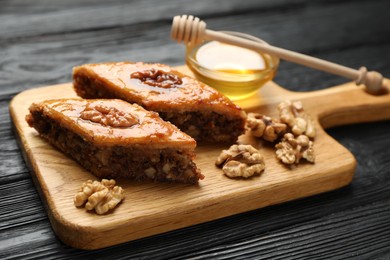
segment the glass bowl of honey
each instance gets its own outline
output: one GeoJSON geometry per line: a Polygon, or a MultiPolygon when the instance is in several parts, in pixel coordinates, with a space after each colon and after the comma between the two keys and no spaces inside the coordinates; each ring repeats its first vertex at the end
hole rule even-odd
{"type": "MultiPolygon", "coordinates": [[[[216,41],[206,41],[198,45],[187,45],[186,52],[186,63],[197,79],[214,88],[228,97],[232,100],[238,100],[246,98],[254,94],[267,82],[273,79],[276,73],[279,63],[279,58],[271,55],[232,45],[226,44],[216,41]]],[[[237,32],[223,31],[225,33],[250,40],[258,42],[262,44],[268,44],[262,40],[247,34],[237,32]]]]}

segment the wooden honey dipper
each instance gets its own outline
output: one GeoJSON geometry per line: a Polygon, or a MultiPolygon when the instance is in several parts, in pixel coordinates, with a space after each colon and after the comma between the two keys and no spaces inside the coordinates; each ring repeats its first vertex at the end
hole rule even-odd
{"type": "Polygon", "coordinates": [[[383,86],[383,76],[379,73],[375,71],[367,71],[366,67],[362,67],[358,70],[317,58],[295,52],[270,45],[264,44],[230,35],[220,32],[206,29],[206,23],[198,18],[191,15],[183,15],[181,16],[175,16],[173,19],[171,31],[171,36],[174,40],[188,44],[199,44],[205,40],[213,40],[250,49],[252,50],[259,51],[273,55],[285,60],[296,63],[319,70],[338,75],[355,81],[357,85],[364,84],[370,93],[380,93],[383,86]]]}

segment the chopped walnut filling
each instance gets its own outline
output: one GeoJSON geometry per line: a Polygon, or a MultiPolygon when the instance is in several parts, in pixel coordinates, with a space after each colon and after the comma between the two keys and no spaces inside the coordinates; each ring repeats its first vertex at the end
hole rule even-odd
{"type": "Polygon", "coordinates": [[[227,150],[223,150],[219,156],[216,161],[216,166],[221,167],[225,175],[232,178],[239,177],[248,178],[254,175],[259,174],[265,169],[265,165],[263,157],[257,149],[250,145],[233,145],[227,150]]]}
{"type": "Polygon", "coordinates": [[[290,133],[286,133],[281,142],[276,145],[276,155],[278,159],[282,161],[282,163],[287,164],[299,164],[301,157],[312,163],[315,161],[315,156],[313,146],[313,142],[305,135],[299,135],[298,137],[294,137],[294,135],[290,133]]]}
{"type": "Polygon", "coordinates": [[[102,182],[89,180],[83,184],[79,191],[74,198],[74,204],[76,207],[80,207],[84,205],[87,210],[94,210],[98,215],[104,214],[116,207],[121,201],[124,197],[124,190],[120,187],[115,185],[115,180],[102,179],[102,182]]]}
{"type": "Polygon", "coordinates": [[[255,113],[248,113],[247,121],[246,126],[250,130],[252,135],[256,137],[260,137],[265,140],[270,142],[274,142],[276,140],[284,134],[287,128],[286,124],[282,123],[278,120],[261,114],[255,113]]]}
{"type": "Polygon", "coordinates": [[[298,136],[303,134],[312,139],[315,137],[316,132],[314,124],[312,120],[309,115],[304,112],[303,106],[301,101],[297,101],[293,102],[289,101],[285,101],[278,105],[279,113],[281,122],[285,123],[291,128],[291,132],[296,136],[298,136]]]}
{"type": "Polygon", "coordinates": [[[138,79],[142,82],[148,85],[155,87],[167,88],[171,88],[182,84],[182,81],[177,75],[153,68],[152,69],[135,72],[130,75],[131,78],[138,79]]]}
{"type": "Polygon", "coordinates": [[[119,111],[119,110],[113,107],[109,107],[102,105],[98,105],[94,106],[88,106],[82,111],[80,116],[82,119],[92,121],[90,122],[98,123],[104,126],[119,127],[130,127],[138,123],[138,120],[132,115],[123,111],[119,111]]]}

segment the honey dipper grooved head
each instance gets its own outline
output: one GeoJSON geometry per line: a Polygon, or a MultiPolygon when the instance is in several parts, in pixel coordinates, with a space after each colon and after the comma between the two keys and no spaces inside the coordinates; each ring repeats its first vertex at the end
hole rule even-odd
{"type": "Polygon", "coordinates": [[[171,32],[171,38],[179,42],[183,42],[186,44],[200,44],[203,40],[206,28],[206,23],[198,18],[191,15],[187,16],[186,14],[181,16],[176,16],[173,18],[171,32]]]}

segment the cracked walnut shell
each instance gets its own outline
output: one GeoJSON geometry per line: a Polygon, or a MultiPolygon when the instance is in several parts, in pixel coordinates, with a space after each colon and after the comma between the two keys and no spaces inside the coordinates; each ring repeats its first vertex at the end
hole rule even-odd
{"type": "Polygon", "coordinates": [[[247,127],[250,131],[252,135],[256,137],[260,137],[266,141],[273,142],[283,135],[286,132],[287,126],[286,124],[282,123],[278,120],[258,113],[248,113],[247,120],[247,127]]]}
{"type": "Polygon", "coordinates": [[[302,135],[303,134],[307,136],[312,139],[315,137],[316,131],[314,124],[312,120],[309,115],[304,112],[302,101],[296,101],[292,102],[290,101],[284,101],[278,105],[279,113],[280,118],[281,122],[285,123],[291,128],[291,132],[296,136],[302,135]]]}
{"type": "Polygon", "coordinates": [[[298,164],[301,158],[303,158],[312,163],[314,163],[315,159],[314,151],[313,146],[313,142],[305,135],[299,135],[298,137],[294,137],[294,135],[290,133],[286,133],[281,142],[276,145],[276,155],[278,159],[282,161],[282,163],[287,164],[298,164]]]}
{"type": "Polygon", "coordinates": [[[263,171],[265,167],[264,158],[257,149],[250,145],[233,145],[227,150],[223,150],[219,156],[216,161],[216,166],[221,167],[225,175],[232,178],[239,177],[248,178],[254,175],[259,174],[263,171]]]}
{"type": "Polygon", "coordinates": [[[95,210],[96,213],[100,215],[106,213],[117,206],[121,201],[124,197],[124,190],[120,187],[115,185],[115,180],[102,179],[102,182],[89,180],[83,184],[79,191],[74,198],[74,204],[76,207],[80,207],[84,205],[87,210],[95,210]]]}

